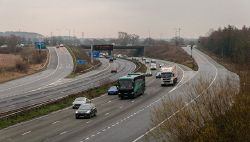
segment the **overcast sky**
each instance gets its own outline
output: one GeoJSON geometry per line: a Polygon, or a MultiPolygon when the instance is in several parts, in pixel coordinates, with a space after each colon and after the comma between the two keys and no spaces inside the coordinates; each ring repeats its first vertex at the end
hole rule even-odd
{"type": "Polygon", "coordinates": [[[46,35],[50,35],[52,31],[54,35],[68,35],[70,30],[70,35],[75,35],[79,37],[84,33],[85,37],[117,37],[117,31],[123,31],[137,34],[143,37],[148,37],[150,35],[155,38],[169,38],[175,35],[175,28],[181,28],[181,36],[186,37],[195,38],[205,34],[212,28],[216,29],[219,27],[223,27],[229,24],[241,27],[244,25],[250,26],[250,0],[0,0],[0,31],[24,31],[37,32],[46,35]]]}

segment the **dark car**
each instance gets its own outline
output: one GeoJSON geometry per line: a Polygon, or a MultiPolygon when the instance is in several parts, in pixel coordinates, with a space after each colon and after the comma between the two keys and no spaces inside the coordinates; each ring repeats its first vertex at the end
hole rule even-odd
{"type": "Polygon", "coordinates": [[[82,117],[83,118],[90,118],[96,116],[97,110],[94,104],[90,103],[86,103],[88,104],[81,104],[81,105],[75,113],[75,118],[77,119],[82,117]]]}
{"type": "Polygon", "coordinates": [[[108,95],[117,95],[118,93],[118,88],[115,86],[111,86],[108,91],[108,95]]]}
{"type": "Polygon", "coordinates": [[[110,57],[109,60],[109,62],[113,62],[114,58],[113,60],[113,57],[110,57]]]}
{"type": "Polygon", "coordinates": [[[161,78],[161,72],[157,72],[156,74],[156,78],[161,78]]]}
{"type": "Polygon", "coordinates": [[[151,71],[147,71],[145,74],[146,77],[151,77],[152,76],[152,72],[151,71]]]}

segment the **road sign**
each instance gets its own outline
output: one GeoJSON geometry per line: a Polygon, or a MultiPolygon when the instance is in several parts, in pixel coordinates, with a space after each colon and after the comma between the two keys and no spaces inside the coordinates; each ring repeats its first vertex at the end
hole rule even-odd
{"type": "Polygon", "coordinates": [[[46,49],[46,45],[45,42],[35,42],[35,48],[40,49],[46,49]]]}
{"type": "Polygon", "coordinates": [[[93,45],[93,50],[101,51],[106,50],[113,50],[113,45],[93,45]]]}
{"type": "Polygon", "coordinates": [[[99,58],[100,56],[100,51],[93,51],[93,57],[95,58],[99,58]]]}
{"type": "Polygon", "coordinates": [[[77,59],[77,64],[83,65],[88,63],[86,62],[88,61],[79,59],[78,61],[77,59]]]}
{"type": "MultiPolygon", "coordinates": [[[[100,51],[93,51],[93,58],[99,58],[100,56],[100,51]]],[[[91,52],[89,52],[89,56],[91,56],[91,52]]]]}

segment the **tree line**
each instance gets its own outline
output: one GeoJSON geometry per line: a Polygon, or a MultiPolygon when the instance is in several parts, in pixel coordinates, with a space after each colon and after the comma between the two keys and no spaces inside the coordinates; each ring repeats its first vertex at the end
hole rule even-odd
{"type": "Polygon", "coordinates": [[[240,30],[234,26],[229,25],[229,26],[222,28],[224,29],[219,28],[218,30],[211,32],[211,34],[207,37],[200,37],[198,41],[199,48],[200,47],[210,51],[214,53],[218,56],[222,58],[228,59],[233,62],[236,63],[245,64],[250,62],[250,27],[243,26],[240,30]]]}

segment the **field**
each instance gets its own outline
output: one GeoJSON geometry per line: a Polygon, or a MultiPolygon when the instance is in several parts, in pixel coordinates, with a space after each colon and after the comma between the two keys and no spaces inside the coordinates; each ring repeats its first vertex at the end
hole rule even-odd
{"type": "Polygon", "coordinates": [[[38,72],[38,71],[43,69],[44,65],[45,65],[47,60],[46,61],[47,55],[47,51],[45,51],[39,54],[37,52],[34,48],[30,47],[27,47],[27,48],[15,54],[14,53],[10,54],[0,54],[0,83],[1,83],[15,79],[28,75],[38,72]],[[27,59],[28,56],[28,61],[27,59]]]}
{"type": "Polygon", "coordinates": [[[0,69],[6,68],[10,68],[15,67],[16,63],[21,60],[21,57],[19,55],[5,54],[0,54],[0,69]]]}

